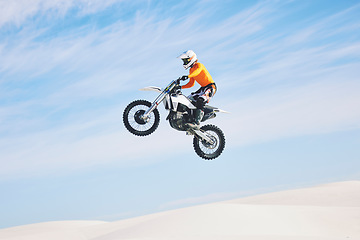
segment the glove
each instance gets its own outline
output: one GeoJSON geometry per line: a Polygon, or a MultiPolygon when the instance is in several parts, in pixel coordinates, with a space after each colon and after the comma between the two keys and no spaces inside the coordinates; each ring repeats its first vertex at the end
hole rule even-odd
{"type": "Polygon", "coordinates": [[[187,80],[188,78],[188,76],[186,75],[184,75],[179,79],[183,80],[187,80]]]}

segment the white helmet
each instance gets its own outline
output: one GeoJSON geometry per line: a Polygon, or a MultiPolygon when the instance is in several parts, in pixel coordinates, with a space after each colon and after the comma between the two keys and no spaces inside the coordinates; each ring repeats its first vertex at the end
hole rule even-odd
{"type": "Polygon", "coordinates": [[[183,62],[183,66],[186,70],[187,69],[193,65],[197,60],[197,57],[193,50],[189,50],[187,51],[186,51],[179,56],[177,57],[180,58],[181,58],[183,62]]]}

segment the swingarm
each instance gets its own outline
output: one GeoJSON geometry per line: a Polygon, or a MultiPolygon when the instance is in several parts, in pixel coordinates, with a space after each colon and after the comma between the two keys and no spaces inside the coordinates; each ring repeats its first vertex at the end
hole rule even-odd
{"type": "Polygon", "coordinates": [[[190,129],[189,131],[188,129],[188,132],[198,138],[203,141],[203,140],[207,142],[207,143],[211,145],[214,144],[214,140],[211,138],[211,134],[210,136],[205,132],[201,130],[194,129],[190,129]]]}

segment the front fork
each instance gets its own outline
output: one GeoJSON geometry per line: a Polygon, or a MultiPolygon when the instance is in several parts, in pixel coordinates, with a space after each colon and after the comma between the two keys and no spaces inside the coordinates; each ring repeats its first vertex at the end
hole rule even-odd
{"type": "Polygon", "coordinates": [[[177,84],[176,81],[172,81],[155,100],[150,107],[140,118],[146,122],[148,122],[150,119],[150,115],[157,107],[165,98],[169,93],[176,85],[177,84]]]}
{"type": "Polygon", "coordinates": [[[148,122],[150,119],[150,115],[164,99],[165,98],[167,94],[166,92],[162,92],[155,100],[150,107],[140,118],[146,122],[148,122]]]}

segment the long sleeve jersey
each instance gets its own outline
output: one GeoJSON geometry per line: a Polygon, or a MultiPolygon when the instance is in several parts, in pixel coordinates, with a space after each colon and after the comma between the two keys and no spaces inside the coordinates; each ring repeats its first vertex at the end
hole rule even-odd
{"type": "Polygon", "coordinates": [[[204,87],[214,82],[211,76],[203,64],[197,62],[193,65],[194,66],[190,68],[188,78],[189,76],[189,82],[181,87],[184,89],[193,87],[195,83],[195,81],[201,85],[201,87],[204,87]]]}

